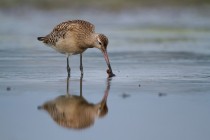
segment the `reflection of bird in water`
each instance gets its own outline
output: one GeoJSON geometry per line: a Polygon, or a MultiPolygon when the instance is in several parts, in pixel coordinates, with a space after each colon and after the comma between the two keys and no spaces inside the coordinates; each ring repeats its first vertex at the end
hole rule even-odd
{"type": "Polygon", "coordinates": [[[103,54],[109,69],[108,68],[107,72],[110,78],[111,77],[115,76],[112,71],[111,66],[109,60],[107,51],[108,39],[105,35],[101,34],[95,33],[95,29],[94,25],[89,22],[81,20],[74,20],[70,21],[62,22],[54,28],[52,32],[44,37],[38,37],[37,39],[50,46],[59,52],[67,55],[67,68],[68,76],[70,76],[69,57],[71,55],[81,54],[80,55],[80,66],[81,74],[83,74],[82,57],[82,53],[89,48],[97,48],[101,50],[103,54]]]}
{"type": "Polygon", "coordinates": [[[64,127],[69,128],[79,129],[86,128],[94,124],[95,119],[99,117],[102,117],[106,115],[108,111],[108,108],[106,103],[110,87],[109,79],[107,82],[107,87],[104,94],[103,98],[100,102],[96,104],[90,103],[82,96],[82,78],[81,76],[80,83],[80,96],[72,95],[70,95],[68,91],[69,89],[69,78],[67,78],[67,95],[63,95],[58,97],[54,100],[48,101],[41,106],[38,107],[38,109],[43,109],[47,111],[51,116],[55,122],[64,127]]]}

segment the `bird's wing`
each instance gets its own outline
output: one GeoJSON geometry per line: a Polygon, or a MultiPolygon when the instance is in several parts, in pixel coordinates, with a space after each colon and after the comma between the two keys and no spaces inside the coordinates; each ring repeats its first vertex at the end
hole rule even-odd
{"type": "Polygon", "coordinates": [[[55,45],[55,44],[58,40],[60,38],[65,38],[65,35],[69,32],[73,32],[78,33],[82,31],[82,32],[91,33],[95,32],[95,28],[94,25],[89,22],[82,20],[71,20],[69,21],[63,22],[59,24],[54,28],[52,32],[45,37],[45,43],[48,44],[55,45]]]}
{"type": "Polygon", "coordinates": [[[64,22],[63,22],[57,25],[53,30],[53,32],[57,32],[65,30],[65,31],[74,30],[75,28],[77,29],[81,29],[86,30],[90,32],[94,32],[95,30],[95,29],[94,25],[89,22],[82,20],[72,20],[64,22]]]}

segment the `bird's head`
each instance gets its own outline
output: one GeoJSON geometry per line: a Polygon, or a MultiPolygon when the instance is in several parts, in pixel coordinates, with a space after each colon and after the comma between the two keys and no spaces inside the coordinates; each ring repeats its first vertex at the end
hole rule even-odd
{"type": "Polygon", "coordinates": [[[109,42],[107,37],[103,34],[98,34],[96,37],[97,42],[96,40],[97,44],[96,48],[100,49],[102,52],[106,51],[108,45],[108,41],[109,42]]]}
{"type": "Polygon", "coordinates": [[[96,39],[95,46],[94,44],[95,48],[97,48],[102,51],[103,54],[108,67],[107,74],[108,72],[109,77],[112,77],[116,75],[112,72],[112,70],[111,65],[109,61],[108,52],[107,54],[108,39],[104,34],[97,34],[96,39]]]}

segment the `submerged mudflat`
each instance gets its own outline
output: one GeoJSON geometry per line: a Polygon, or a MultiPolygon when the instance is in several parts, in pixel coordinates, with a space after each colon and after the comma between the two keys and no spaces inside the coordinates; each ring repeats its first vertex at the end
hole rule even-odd
{"type": "MultiPolygon", "coordinates": [[[[46,12],[34,11],[27,13],[16,13],[5,11],[0,12],[1,23],[0,30],[0,122],[0,138],[9,140],[36,139],[121,139],[168,139],[172,140],[183,139],[189,139],[193,140],[210,138],[209,130],[210,128],[210,114],[209,110],[210,102],[210,28],[210,16],[204,12],[193,9],[166,9],[158,10],[145,9],[133,12],[112,13],[80,12],[64,11],[46,12]],[[106,67],[106,63],[100,51],[95,49],[90,49],[85,52],[83,57],[84,71],[84,76],[82,80],[82,88],[83,96],[88,102],[97,103],[101,100],[107,87],[107,81],[109,81],[110,87],[109,93],[107,101],[108,111],[107,115],[100,119],[96,119],[93,125],[81,131],[72,129],[67,129],[57,124],[53,120],[46,112],[38,110],[37,107],[47,101],[66,94],[66,57],[56,52],[50,48],[45,46],[36,40],[37,36],[44,35],[50,32],[54,26],[61,22],[70,19],[84,19],[96,24],[96,31],[106,34],[109,38],[108,51],[113,70],[117,76],[107,80],[106,67]]],[[[79,96],[81,91],[80,84],[79,56],[72,56],[70,64],[72,69],[69,88],[70,94],[79,96]]]]}

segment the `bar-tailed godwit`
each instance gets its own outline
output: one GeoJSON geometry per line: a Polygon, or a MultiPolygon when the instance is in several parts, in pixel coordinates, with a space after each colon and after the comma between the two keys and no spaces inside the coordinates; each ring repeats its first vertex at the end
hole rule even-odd
{"type": "Polygon", "coordinates": [[[108,67],[107,74],[108,72],[109,77],[112,77],[116,75],[112,72],[112,70],[111,65],[109,59],[107,51],[108,39],[104,34],[95,33],[95,29],[94,25],[89,22],[82,20],[71,20],[69,21],[63,22],[57,25],[52,31],[52,32],[47,35],[43,37],[38,37],[37,39],[42,42],[53,48],[57,51],[67,56],[67,70],[69,78],[70,76],[70,69],[71,71],[69,64],[69,56],[72,55],[80,54],[80,66],[81,74],[83,75],[82,54],[83,52],[89,48],[97,48],[101,50],[103,54],[108,67]]]}

